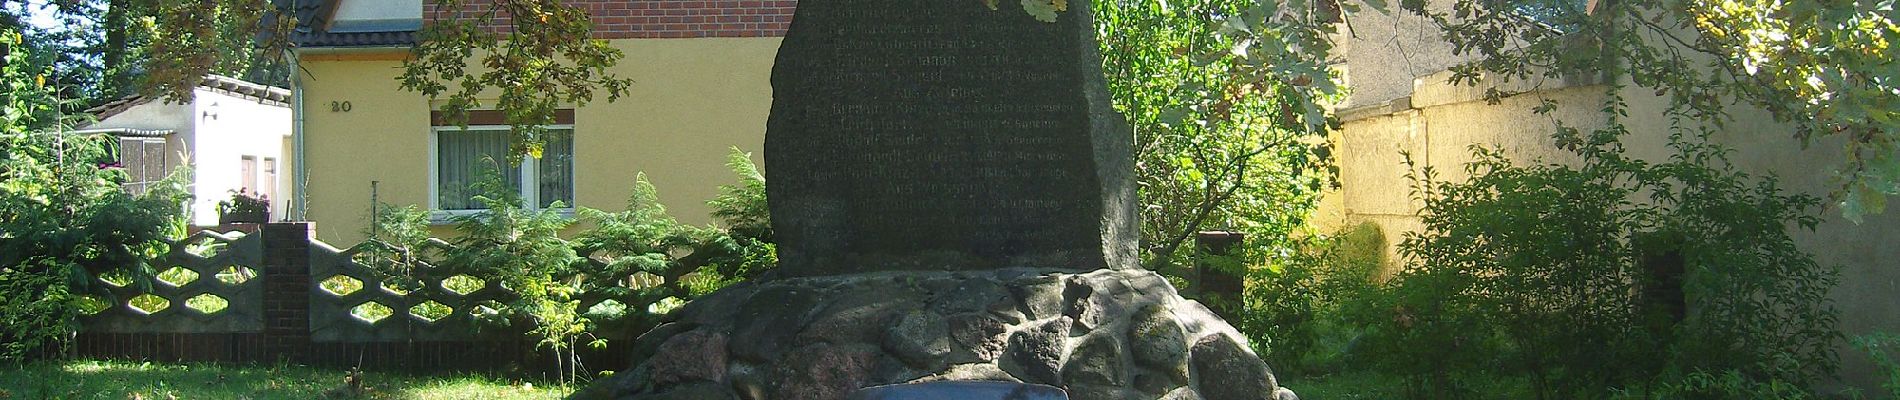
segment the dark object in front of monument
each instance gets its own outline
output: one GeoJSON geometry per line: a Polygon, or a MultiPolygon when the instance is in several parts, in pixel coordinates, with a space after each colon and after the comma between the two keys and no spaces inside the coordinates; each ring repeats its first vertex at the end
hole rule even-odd
{"type": "Polygon", "coordinates": [[[885,270],[979,270],[1006,267],[1054,268],[1079,271],[1135,266],[1136,227],[1130,131],[1109,102],[1087,2],[1077,2],[1055,23],[1040,22],[1018,10],[991,10],[974,1],[837,0],[801,2],[775,64],[772,79],[775,97],[767,127],[765,156],[770,206],[783,274],[810,276],[885,270]]]}
{"type": "Polygon", "coordinates": [[[1241,317],[1239,305],[1243,303],[1244,287],[1244,275],[1230,268],[1223,268],[1210,259],[1221,258],[1233,259],[1235,248],[1244,242],[1246,236],[1241,232],[1219,231],[1205,231],[1196,233],[1196,247],[1200,254],[1196,263],[1196,278],[1194,282],[1198,289],[1199,298],[1204,300],[1217,299],[1209,302],[1208,306],[1223,318],[1232,319],[1241,317]]]}
{"type": "Polygon", "coordinates": [[[1060,389],[1044,385],[989,381],[943,381],[909,384],[888,385],[866,388],[853,393],[848,399],[853,400],[1069,400],[1069,396],[1060,389]]]}

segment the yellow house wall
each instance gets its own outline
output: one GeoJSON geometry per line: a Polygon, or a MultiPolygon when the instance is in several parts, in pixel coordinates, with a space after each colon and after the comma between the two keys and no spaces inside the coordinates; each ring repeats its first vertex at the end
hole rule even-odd
{"type": "MultiPolygon", "coordinates": [[[[723,162],[733,146],[761,160],[765,120],[772,100],[768,76],[779,44],[779,38],[706,38],[698,39],[623,39],[610,42],[627,55],[611,72],[635,80],[627,96],[609,104],[603,97],[575,112],[575,205],[612,211],[623,210],[637,174],[644,171],[673,216],[688,224],[708,224],[710,209],[703,203],[717,194],[717,186],[737,182],[723,162]]],[[[377,197],[387,204],[428,206],[430,105],[425,96],[399,89],[400,53],[377,54],[306,54],[302,59],[308,219],[318,223],[318,238],[341,248],[363,240],[371,204],[370,182],[378,181],[377,197]],[[331,112],[331,102],[351,101],[350,112],[331,112]]],[[[448,234],[446,227],[437,227],[438,234],[448,234]]]]}

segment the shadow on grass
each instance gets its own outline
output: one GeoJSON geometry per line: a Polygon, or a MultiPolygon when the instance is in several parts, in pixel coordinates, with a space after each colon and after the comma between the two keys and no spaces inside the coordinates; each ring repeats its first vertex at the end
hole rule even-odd
{"type": "Polygon", "coordinates": [[[363,391],[354,390],[346,381],[348,373],[344,370],[290,366],[229,366],[202,364],[160,364],[135,362],[83,360],[33,363],[22,367],[0,367],[0,399],[12,400],[65,399],[161,400],[184,399],[418,399],[559,399],[564,392],[558,388],[473,375],[439,376],[418,376],[367,371],[362,375],[363,391]]]}

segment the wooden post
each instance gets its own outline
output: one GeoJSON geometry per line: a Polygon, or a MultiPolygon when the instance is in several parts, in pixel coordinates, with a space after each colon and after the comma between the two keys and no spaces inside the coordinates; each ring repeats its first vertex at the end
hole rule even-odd
{"type": "Polygon", "coordinates": [[[1196,262],[1198,292],[1202,300],[1211,310],[1224,319],[1235,320],[1243,309],[1244,272],[1218,268],[1205,260],[1207,256],[1223,257],[1234,255],[1235,247],[1244,241],[1245,233],[1224,231],[1205,231],[1196,233],[1196,242],[1199,258],[1196,262]]]}

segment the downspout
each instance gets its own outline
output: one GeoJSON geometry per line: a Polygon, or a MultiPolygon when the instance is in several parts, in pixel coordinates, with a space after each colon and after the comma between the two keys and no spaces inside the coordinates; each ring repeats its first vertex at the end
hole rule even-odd
{"type": "Polygon", "coordinates": [[[289,60],[291,76],[290,82],[292,94],[293,120],[293,149],[295,178],[293,182],[296,199],[291,217],[295,221],[308,221],[307,213],[309,200],[308,189],[308,172],[305,147],[305,124],[306,116],[302,78],[303,71],[300,65],[300,58],[294,48],[286,51],[289,60]]]}

